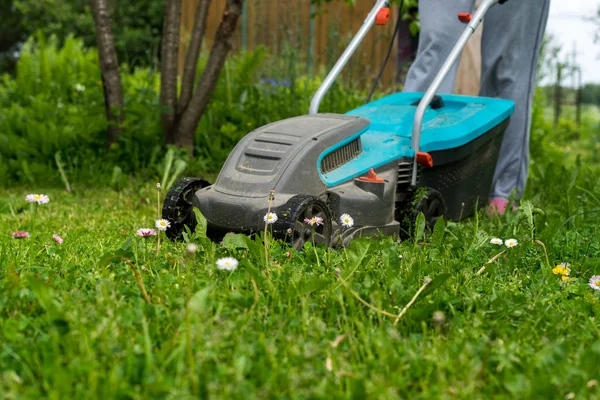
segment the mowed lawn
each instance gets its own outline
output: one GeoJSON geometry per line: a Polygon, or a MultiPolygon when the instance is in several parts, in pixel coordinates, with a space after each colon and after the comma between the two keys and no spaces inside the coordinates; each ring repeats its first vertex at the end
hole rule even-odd
{"type": "Polygon", "coordinates": [[[589,285],[590,277],[600,274],[599,214],[600,210],[599,168],[590,149],[595,143],[591,135],[580,142],[580,157],[565,150],[559,140],[536,150],[527,197],[518,210],[500,218],[480,215],[458,222],[449,222],[404,241],[360,239],[344,250],[308,247],[299,253],[280,243],[230,234],[223,244],[210,242],[200,231],[189,239],[198,246],[195,254],[187,253],[187,243],[173,243],[162,237],[157,255],[157,237],[136,237],[138,228],[153,228],[157,215],[155,182],[131,184],[120,191],[75,185],[72,194],[58,188],[15,188],[0,190],[0,399],[181,399],[202,398],[245,399],[421,399],[525,398],[546,399],[600,399],[600,292],[589,285]],[[233,257],[240,262],[234,271],[218,270],[216,261],[224,257],[233,257]],[[24,199],[30,192],[49,195],[49,204],[34,205],[24,199]],[[12,239],[15,231],[28,231],[30,238],[12,239]],[[517,240],[512,248],[503,244],[508,238],[517,240]],[[53,233],[65,240],[57,244],[53,233]]]}

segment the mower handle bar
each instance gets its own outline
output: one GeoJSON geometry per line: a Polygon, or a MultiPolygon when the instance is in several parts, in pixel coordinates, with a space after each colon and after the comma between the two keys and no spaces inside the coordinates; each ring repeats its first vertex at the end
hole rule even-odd
{"type": "Polygon", "coordinates": [[[481,4],[472,16],[470,21],[457,42],[420,102],[415,113],[412,131],[412,139],[411,146],[415,153],[411,182],[412,186],[416,186],[417,180],[417,153],[420,149],[420,140],[421,136],[423,119],[427,108],[430,104],[439,88],[461,54],[468,41],[482,21],[489,9],[498,3],[503,3],[508,0],[482,0],[481,4]]]}
{"type": "Polygon", "coordinates": [[[324,96],[356,50],[370,29],[375,23],[378,12],[383,8],[388,6],[390,0],[378,0],[374,7],[368,15],[363,24],[342,55],[327,76],[312,99],[309,110],[309,114],[314,114],[318,113],[319,106],[324,96]]]}

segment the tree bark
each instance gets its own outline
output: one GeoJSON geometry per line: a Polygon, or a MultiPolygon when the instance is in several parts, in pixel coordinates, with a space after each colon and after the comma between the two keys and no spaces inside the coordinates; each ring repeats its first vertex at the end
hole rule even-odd
{"type": "Polygon", "coordinates": [[[243,0],[228,0],[215,39],[209,58],[208,62],[204,70],[200,81],[188,106],[183,112],[176,131],[175,144],[178,146],[187,148],[191,155],[193,155],[193,141],[196,128],[207,106],[220,74],[228,54],[232,47],[232,37],[235,31],[238,19],[242,11],[242,6],[243,0]]]}
{"type": "Polygon", "coordinates": [[[160,104],[163,109],[161,113],[162,127],[167,143],[173,143],[174,128],[176,120],[177,104],[177,82],[178,74],[177,65],[179,41],[179,35],[181,15],[181,0],[167,0],[165,11],[162,40],[161,59],[161,81],[160,104]]]}
{"type": "Polygon", "coordinates": [[[123,110],[124,106],[123,95],[119,70],[119,66],[114,41],[114,37],[111,26],[111,18],[109,8],[108,0],[89,0],[96,26],[96,34],[102,81],[104,90],[104,96],[106,113],[108,124],[107,134],[105,144],[107,150],[115,142],[117,137],[121,131],[121,125],[124,120],[123,110]]]}
{"type": "Polygon", "coordinates": [[[182,81],[181,92],[178,108],[178,114],[181,115],[188,106],[193,92],[197,66],[203,40],[207,26],[207,19],[211,0],[201,0],[196,9],[193,31],[185,61],[182,81]]]}

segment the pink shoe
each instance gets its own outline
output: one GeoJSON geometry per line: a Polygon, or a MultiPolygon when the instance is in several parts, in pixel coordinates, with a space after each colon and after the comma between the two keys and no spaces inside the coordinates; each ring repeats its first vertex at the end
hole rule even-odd
{"type": "MultiPolygon", "coordinates": [[[[500,198],[492,198],[489,203],[486,211],[488,216],[500,215],[504,215],[506,213],[506,209],[508,205],[508,200],[507,200],[500,198]]],[[[513,206],[513,210],[515,210],[517,206],[513,206]]]]}

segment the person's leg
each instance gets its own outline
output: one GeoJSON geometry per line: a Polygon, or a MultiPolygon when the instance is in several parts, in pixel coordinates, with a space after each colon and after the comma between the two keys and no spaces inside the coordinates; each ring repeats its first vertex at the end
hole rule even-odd
{"type": "Polygon", "coordinates": [[[529,152],[529,143],[531,124],[531,112],[536,83],[538,57],[544,34],[548,17],[550,0],[537,0],[533,1],[511,0],[502,5],[498,5],[492,8],[484,19],[482,41],[482,72],[480,96],[512,99],[515,103],[515,111],[506,130],[494,176],[491,191],[489,213],[504,213],[510,196],[516,191],[516,198],[520,199],[523,195],[528,174],[529,152]]]}
{"type": "MultiPolygon", "coordinates": [[[[471,12],[474,7],[474,0],[419,0],[419,6],[420,32],[418,49],[416,58],[408,72],[403,90],[405,92],[425,92],[435,77],[466,26],[458,20],[457,14],[461,12],[471,12]]],[[[454,91],[455,84],[459,61],[457,61],[438,91],[441,94],[448,94],[454,91]]]]}

